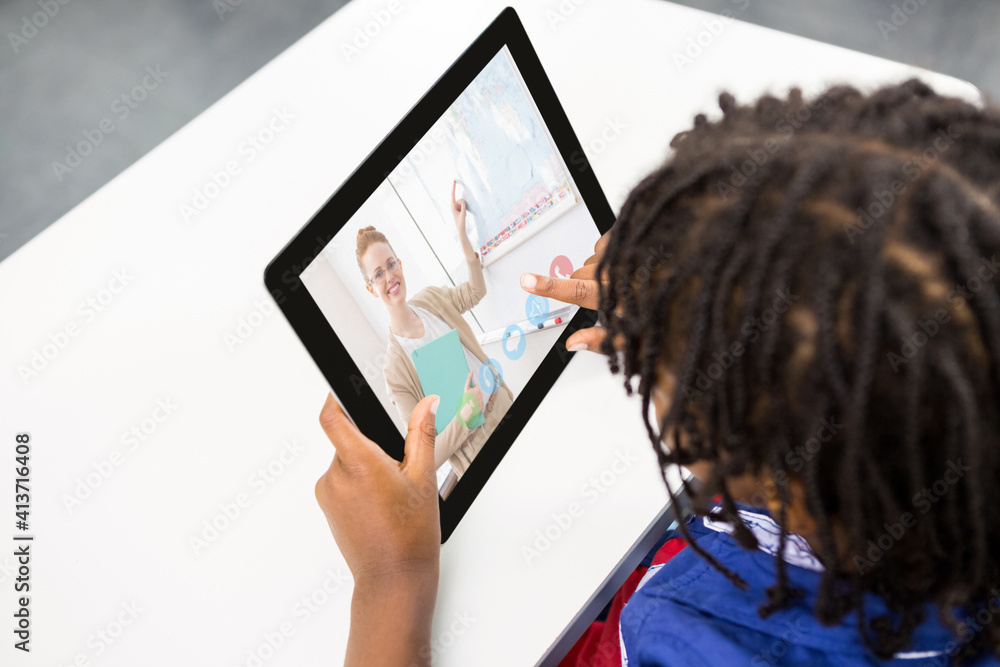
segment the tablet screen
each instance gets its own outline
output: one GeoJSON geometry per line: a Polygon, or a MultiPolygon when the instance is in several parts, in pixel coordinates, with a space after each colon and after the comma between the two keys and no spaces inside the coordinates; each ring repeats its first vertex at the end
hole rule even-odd
{"type": "Polygon", "coordinates": [[[404,437],[412,408],[424,395],[438,394],[436,458],[439,494],[445,500],[483,451],[490,447],[490,437],[575,313],[576,308],[528,294],[520,288],[520,276],[526,272],[566,278],[592,254],[598,229],[507,47],[503,46],[300,274],[303,284],[363,375],[351,381],[368,383],[383,409],[404,437]]]}

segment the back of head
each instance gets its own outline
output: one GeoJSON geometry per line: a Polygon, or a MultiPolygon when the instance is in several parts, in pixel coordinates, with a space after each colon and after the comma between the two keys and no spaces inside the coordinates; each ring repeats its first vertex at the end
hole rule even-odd
{"type": "MultiPolygon", "coordinates": [[[[882,658],[906,647],[927,603],[972,616],[991,602],[1000,583],[1000,415],[1000,263],[1000,114],[940,95],[913,79],[866,95],[850,87],[835,87],[808,101],[795,89],[784,100],[769,96],[742,107],[728,94],[720,96],[721,120],[696,117],[694,128],[675,137],[669,161],[634,188],[623,208],[599,270],[605,279],[600,306],[608,324],[607,352],[616,337],[624,347],[612,364],[642,396],[646,407],[661,368],[677,378],[671,408],[659,427],[646,423],[663,466],[699,459],[715,462],[715,478],[704,493],[722,493],[724,519],[739,522],[725,480],[743,473],[764,473],[774,479],[784,515],[791,481],[801,481],[827,564],[815,613],[826,623],[856,609],[863,640],[882,658]],[[863,617],[862,594],[880,594],[892,614],[876,619],[863,617]],[[659,445],[659,432],[677,433],[684,446],[671,453],[659,445]]],[[[1000,648],[1000,624],[987,624],[973,632],[950,621],[963,645],[957,657],[1000,648]]],[[[778,579],[761,611],[765,615],[787,604],[793,596],[780,561],[778,579]]]]}

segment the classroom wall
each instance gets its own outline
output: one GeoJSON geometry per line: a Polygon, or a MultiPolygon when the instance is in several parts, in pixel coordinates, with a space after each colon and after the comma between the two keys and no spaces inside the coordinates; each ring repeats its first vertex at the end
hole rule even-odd
{"type": "Polygon", "coordinates": [[[352,297],[352,288],[347,286],[330,263],[321,259],[313,262],[302,276],[303,283],[338,336],[373,389],[383,407],[393,420],[401,434],[405,436],[405,425],[387,396],[382,368],[384,361],[386,346],[384,340],[352,297]]]}

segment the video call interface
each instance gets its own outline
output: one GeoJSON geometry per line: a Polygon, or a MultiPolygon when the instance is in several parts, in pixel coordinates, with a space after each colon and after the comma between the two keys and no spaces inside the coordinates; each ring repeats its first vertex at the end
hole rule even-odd
{"type": "Polygon", "coordinates": [[[575,313],[576,308],[522,291],[519,277],[526,272],[567,279],[591,254],[599,233],[506,47],[502,48],[302,273],[302,281],[403,436],[414,405],[426,395],[437,394],[441,400],[436,415],[436,457],[438,491],[445,500],[488,443],[491,435],[575,313]]]}

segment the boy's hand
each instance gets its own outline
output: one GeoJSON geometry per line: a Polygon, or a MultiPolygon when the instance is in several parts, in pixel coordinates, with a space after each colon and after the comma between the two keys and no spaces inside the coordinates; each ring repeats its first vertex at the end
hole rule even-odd
{"type": "Polygon", "coordinates": [[[336,452],[329,469],[316,483],[316,495],[336,541],[354,577],[350,632],[344,666],[392,665],[429,666],[431,627],[439,579],[440,527],[434,456],[436,396],[428,396],[417,404],[410,417],[403,462],[395,461],[373,442],[362,435],[331,395],[321,411],[320,421],[336,452]]]}
{"type": "Polygon", "coordinates": [[[362,434],[330,394],[320,414],[320,422],[336,451],[329,468],[317,483],[314,491],[336,541],[358,585],[363,581],[372,582],[437,578],[441,537],[434,453],[435,419],[438,397],[428,396],[418,403],[410,417],[403,462],[398,462],[362,434]]]}
{"type": "MultiPolygon", "coordinates": [[[[569,279],[560,279],[528,273],[522,274],[521,285],[525,291],[540,296],[594,310],[598,309],[598,282],[596,273],[598,264],[608,242],[611,231],[609,230],[596,242],[593,255],[586,260],[583,266],[574,271],[569,279]]],[[[567,339],[566,345],[568,350],[573,351],[587,350],[598,352],[605,335],[604,327],[594,326],[577,331],[567,339]]]]}

